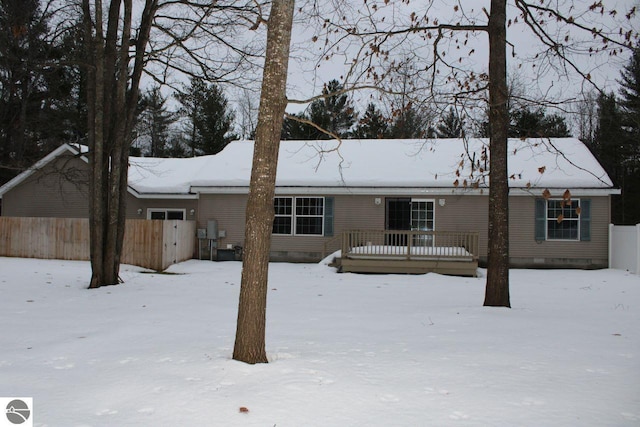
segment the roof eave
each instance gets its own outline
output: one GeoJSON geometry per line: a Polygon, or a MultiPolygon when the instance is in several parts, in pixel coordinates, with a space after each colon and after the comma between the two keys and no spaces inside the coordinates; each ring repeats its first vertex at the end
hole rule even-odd
{"type": "MultiPolygon", "coordinates": [[[[412,186],[402,187],[387,187],[383,186],[371,187],[317,186],[276,186],[275,193],[282,195],[294,195],[305,194],[324,195],[328,194],[337,195],[426,195],[488,195],[489,187],[477,188],[431,187],[416,187],[412,186]]],[[[190,188],[192,193],[203,194],[247,194],[249,190],[248,186],[195,186],[190,188]]],[[[616,195],[621,193],[620,189],[610,188],[568,188],[573,196],[595,196],[616,195]]],[[[510,196],[540,196],[545,189],[537,188],[510,188],[510,196]]],[[[550,194],[561,196],[567,188],[549,188],[550,194]]]]}
{"type": "Polygon", "coordinates": [[[179,199],[183,200],[188,199],[198,199],[200,194],[194,193],[183,193],[149,192],[141,192],[129,185],[128,188],[128,192],[133,196],[139,199],[179,199]]]}

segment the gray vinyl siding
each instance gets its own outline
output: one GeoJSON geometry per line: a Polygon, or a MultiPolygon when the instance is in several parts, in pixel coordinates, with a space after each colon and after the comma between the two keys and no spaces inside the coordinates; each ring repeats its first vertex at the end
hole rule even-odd
{"type": "Polygon", "coordinates": [[[168,209],[185,210],[185,220],[196,220],[197,214],[191,216],[190,212],[192,209],[197,212],[198,202],[196,199],[140,199],[135,197],[130,193],[128,193],[126,215],[127,219],[147,219],[147,209],[151,208],[160,209],[168,209]],[[142,213],[138,214],[138,209],[142,209],[142,213]]]}
{"type": "Polygon", "coordinates": [[[479,257],[486,259],[488,239],[488,196],[482,195],[448,195],[446,196],[435,196],[436,201],[435,206],[435,229],[438,231],[471,231],[479,233],[479,257]],[[444,206],[440,206],[440,200],[444,200],[444,206]]]}
{"type": "MultiPolygon", "coordinates": [[[[610,200],[609,196],[579,198],[591,200],[591,241],[548,241],[536,242],[535,237],[535,196],[514,196],[509,198],[510,234],[510,258],[513,267],[606,267],[608,258],[608,225],[610,221],[610,200]]],[[[436,197],[436,230],[445,231],[479,231],[479,253],[481,262],[486,262],[488,239],[488,196],[459,195],[455,196],[436,197]],[[437,201],[444,198],[445,205],[441,207],[437,201]]]]}
{"type": "Polygon", "coordinates": [[[197,219],[197,228],[207,228],[207,222],[210,220],[218,220],[218,232],[224,232],[227,236],[218,240],[218,248],[224,248],[228,245],[237,245],[244,246],[244,236],[245,216],[247,197],[246,195],[221,195],[201,194],[196,215],[197,219]]]}
{"type": "Polygon", "coordinates": [[[321,258],[326,242],[333,242],[332,246],[328,248],[329,252],[339,248],[340,236],[343,231],[357,229],[384,229],[384,204],[375,205],[373,196],[337,195],[328,194],[323,197],[334,197],[334,232],[332,237],[318,236],[294,236],[272,235],[272,259],[284,259],[288,257],[287,253],[294,255],[302,260],[317,260],[321,258]]]}
{"type": "Polygon", "coordinates": [[[69,156],[61,156],[50,163],[43,169],[35,172],[24,181],[4,194],[2,198],[2,216],[29,217],[88,218],[88,187],[87,166],[85,162],[80,159],[69,156]]]}
{"type": "Polygon", "coordinates": [[[337,229],[343,231],[353,229],[384,229],[385,225],[385,197],[363,196],[336,196],[336,221],[337,229]],[[380,204],[376,204],[376,199],[380,199],[380,204]],[[355,212],[352,215],[351,211],[355,212]]]}
{"type": "MultiPolygon", "coordinates": [[[[375,205],[375,198],[371,196],[332,195],[328,194],[323,197],[334,197],[334,237],[316,236],[272,235],[271,250],[273,260],[302,261],[317,261],[321,258],[325,243],[331,240],[338,241],[342,231],[354,229],[383,229],[385,216],[384,196],[380,205],[375,205]]],[[[229,245],[237,245],[244,246],[244,226],[247,195],[220,195],[200,194],[197,218],[198,228],[206,228],[207,220],[214,219],[218,221],[218,229],[225,232],[226,237],[218,239],[218,248],[225,248],[229,245]]]]}
{"type": "MultiPolygon", "coordinates": [[[[534,234],[535,221],[534,196],[510,197],[510,253],[512,265],[518,267],[605,267],[607,263],[609,211],[609,197],[588,197],[592,204],[591,241],[552,241],[536,242],[534,234]]],[[[326,242],[332,242],[331,250],[339,247],[339,236],[344,231],[358,229],[371,229],[382,230],[385,226],[385,198],[397,196],[325,195],[334,197],[334,237],[315,236],[273,235],[271,250],[273,260],[300,261],[316,261],[320,259],[326,242]],[[376,205],[376,199],[380,199],[380,203],[376,205]]],[[[453,195],[437,196],[414,195],[409,197],[434,200],[435,214],[435,229],[441,231],[475,231],[479,233],[480,262],[486,262],[488,237],[488,195],[453,195]]],[[[217,219],[219,230],[225,231],[226,237],[219,240],[219,247],[225,248],[227,244],[244,246],[245,195],[201,195],[198,212],[198,228],[206,228],[206,219],[217,219]]]]}
{"type": "Polygon", "coordinates": [[[535,197],[512,197],[510,203],[510,254],[513,264],[517,266],[536,267],[550,267],[557,266],[597,268],[608,266],[608,229],[610,221],[610,196],[593,197],[583,196],[574,198],[591,200],[591,222],[590,226],[591,236],[590,241],[557,241],[553,240],[535,241],[535,197]]]}

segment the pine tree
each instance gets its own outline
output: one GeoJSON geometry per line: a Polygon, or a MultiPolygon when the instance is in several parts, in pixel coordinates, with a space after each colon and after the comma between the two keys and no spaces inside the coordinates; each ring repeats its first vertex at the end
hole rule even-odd
{"type": "MultiPolygon", "coordinates": [[[[308,109],[308,119],[329,133],[342,137],[347,137],[356,119],[354,111],[346,94],[340,94],[344,87],[335,79],[326,84],[322,92],[324,97],[311,103],[308,109]]],[[[320,130],[313,128],[314,134],[311,139],[328,139],[331,137],[320,130]]]]}
{"type": "Polygon", "coordinates": [[[152,157],[164,157],[169,155],[169,136],[170,126],[175,120],[174,115],[167,110],[166,104],[167,98],[163,97],[159,87],[153,87],[146,92],[140,99],[140,107],[141,111],[138,117],[138,122],[136,126],[138,137],[147,140],[147,147],[142,154],[152,157]]]}
{"type": "Polygon", "coordinates": [[[353,135],[354,137],[362,139],[383,139],[389,137],[389,125],[388,121],[374,103],[369,103],[363,117],[358,122],[354,130],[353,135]]]}
{"type": "Polygon", "coordinates": [[[343,138],[350,137],[352,128],[356,120],[356,115],[347,95],[341,92],[344,87],[335,79],[324,86],[321,98],[317,99],[310,104],[305,112],[299,113],[285,119],[283,124],[282,139],[287,140],[307,140],[330,139],[332,135],[343,138]]]}
{"type": "Polygon", "coordinates": [[[390,127],[390,137],[396,139],[417,139],[429,137],[433,137],[435,133],[433,128],[430,125],[430,120],[429,116],[418,109],[410,102],[394,110],[393,114],[394,116],[392,124],[390,127]]]}
{"type": "Polygon", "coordinates": [[[544,129],[547,137],[554,137],[559,138],[572,136],[567,125],[564,117],[557,114],[545,115],[542,122],[542,129],[544,129]]]}
{"type": "Polygon", "coordinates": [[[564,117],[555,114],[551,115],[547,115],[544,108],[532,109],[524,106],[524,108],[511,112],[511,122],[509,132],[509,137],[525,138],[548,137],[565,137],[569,136],[569,131],[565,121],[564,117]]]}
{"type": "Polygon", "coordinates": [[[616,142],[618,152],[614,154],[616,166],[617,183],[623,191],[618,204],[614,199],[613,218],[618,224],[635,224],[640,223],[640,46],[634,49],[629,62],[622,70],[620,83],[621,87],[620,94],[620,121],[614,122],[616,135],[617,138],[612,140],[616,142]],[[622,129],[618,129],[621,123],[622,129]]]}
{"type": "Polygon", "coordinates": [[[228,102],[221,88],[214,84],[208,84],[201,79],[193,78],[189,87],[185,87],[183,91],[176,96],[181,105],[180,113],[189,120],[186,132],[186,139],[192,156],[208,154],[215,154],[222,150],[228,143],[237,138],[232,132],[234,114],[229,108],[228,102]]]}
{"type": "MultiPolygon", "coordinates": [[[[514,138],[536,138],[545,137],[552,138],[569,137],[570,133],[564,117],[556,114],[547,114],[545,109],[541,107],[539,108],[524,107],[509,112],[510,119],[509,130],[509,137],[514,138]]],[[[483,126],[488,127],[488,122],[484,122],[483,126]]],[[[486,128],[483,133],[487,132],[486,128]]]]}
{"type": "Polygon", "coordinates": [[[304,122],[310,120],[304,112],[301,112],[285,118],[283,124],[281,135],[281,140],[310,140],[318,138],[318,130],[311,125],[304,122]]]}
{"type": "Polygon", "coordinates": [[[84,110],[84,102],[79,102],[80,73],[77,67],[67,65],[76,63],[79,47],[78,31],[69,31],[62,36],[52,37],[49,12],[43,10],[38,0],[2,0],[0,4],[0,88],[0,185],[65,141],[76,142],[86,134],[86,123],[80,111],[84,110]]]}
{"type": "Polygon", "coordinates": [[[435,133],[438,138],[463,138],[465,135],[464,125],[464,121],[460,117],[455,109],[451,107],[436,128],[435,133]]]}
{"type": "Polygon", "coordinates": [[[635,48],[629,63],[622,69],[620,82],[621,86],[620,93],[622,97],[621,101],[621,105],[624,110],[624,125],[633,133],[637,136],[640,132],[640,46],[635,48]]]}
{"type": "Polygon", "coordinates": [[[623,159],[626,153],[624,152],[626,135],[621,125],[622,121],[622,113],[618,101],[613,93],[608,94],[600,94],[597,101],[598,107],[598,125],[596,130],[593,151],[600,162],[616,185],[620,185],[623,177],[622,169],[623,159]]]}

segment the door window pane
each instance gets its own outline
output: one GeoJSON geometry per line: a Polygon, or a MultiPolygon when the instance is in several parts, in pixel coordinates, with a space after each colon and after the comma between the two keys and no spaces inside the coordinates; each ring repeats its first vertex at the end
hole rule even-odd
{"type": "Polygon", "coordinates": [[[184,218],[184,212],[182,211],[167,211],[167,219],[170,220],[183,220],[184,218]]]}
{"type": "Polygon", "coordinates": [[[152,211],[150,215],[150,219],[155,220],[165,220],[166,216],[166,212],[164,211],[152,211]]]}

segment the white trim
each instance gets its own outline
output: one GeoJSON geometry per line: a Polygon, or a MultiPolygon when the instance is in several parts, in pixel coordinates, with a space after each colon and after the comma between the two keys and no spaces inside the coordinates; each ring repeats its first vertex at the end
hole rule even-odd
{"type": "MultiPolygon", "coordinates": [[[[565,187],[563,188],[548,188],[554,199],[561,198],[563,194],[568,188],[572,196],[597,196],[620,195],[622,190],[613,188],[577,188],[565,187]]],[[[521,188],[511,188],[508,196],[530,196],[541,197],[544,189],[538,188],[523,189],[521,188]]]]}
{"type": "MultiPolygon", "coordinates": [[[[548,218],[549,204],[550,201],[564,201],[564,199],[558,198],[551,198],[545,201],[545,241],[554,242],[581,242],[581,219],[579,214],[577,218],[568,218],[562,220],[571,221],[575,221],[577,224],[577,239],[569,239],[565,238],[561,239],[553,238],[549,238],[549,221],[558,220],[555,218],[548,218]]],[[[573,201],[578,201],[577,207],[581,209],[581,201],[579,198],[570,200],[573,201]]]]}
{"type": "Polygon", "coordinates": [[[199,199],[199,194],[186,194],[154,193],[139,193],[130,187],[128,192],[138,199],[157,199],[180,200],[195,200],[199,199]]]}
{"type": "MultiPolygon", "coordinates": [[[[460,195],[479,196],[488,196],[490,188],[476,189],[465,189],[446,187],[435,187],[429,188],[419,187],[301,187],[276,187],[275,192],[276,196],[313,195],[351,195],[412,196],[421,195],[433,197],[438,196],[460,195]]],[[[197,186],[191,186],[191,192],[197,194],[248,194],[250,188],[246,186],[215,186],[211,187],[197,186]]],[[[612,188],[587,188],[577,189],[569,188],[573,196],[604,196],[621,194],[621,190],[612,188]]],[[[525,189],[521,188],[511,188],[509,196],[541,196],[543,189],[538,188],[525,189]]],[[[551,193],[561,195],[567,188],[550,189],[551,193]]]]}
{"type": "Polygon", "coordinates": [[[274,222],[276,217],[282,217],[291,219],[291,229],[289,233],[273,233],[273,227],[272,230],[272,236],[290,236],[294,235],[294,231],[295,225],[294,221],[295,207],[295,198],[287,196],[283,197],[275,195],[274,198],[274,203],[276,198],[285,199],[291,199],[291,215],[281,214],[274,214],[274,222]]]}
{"type": "Polygon", "coordinates": [[[292,199],[292,211],[291,215],[276,215],[282,217],[291,217],[291,233],[272,233],[272,236],[295,236],[318,237],[324,237],[324,231],[326,207],[325,198],[324,196],[308,195],[296,196],[284,195],[284,196],[276,194],[273,198],[283,198],[292,199]],[[296,212],[297,204],[297,199],[301,199],[303,198],[315,198],[322,199],[322,215],[303,215],[300,217],[309,218],[321,218],[321,234],[303,234],[297,233],[296,220],[297,216],[296,212]]]}
{"type": "MultiPolygon", "coordinates": [[[[433,226],[432,230],[424,230],[427,231],[435,231],[436,227],[436,220],[435,216],[436,204],[436,199],[416,198],[411,198],[411,203],[416,202],[420,203],[418,202],[432,203],[432,210],[433,216],[432,220],[433,226]]],[[[410,211],[410,215],[413,215],[413,206],[412,204],[410,211]]],[[[410,217],[410,226],[413,219],[414,218],[410,217]]],[[[424,219],[427,223],[429,222],[428,218],[424,219]]]]}
{"type": "Polygon", "coordinates": [[[305,196],[295,196],[294,199],[292,224],[293,232],[294,236],[323,237],[324,235],[325,201],[325,197],[323,196],[303,195],[305,196]],[[296,219],[298,216],[296,212],[297,204],[297,199],[305,199],[303,198],[309,199],[314,198],[318,199],[322,199],[322,215],[301,215],[301,217],[306,218],[316,218],[320,217],[321,221],[321,232],[318,234],[298,234],[297,232],[296,219]]]}

